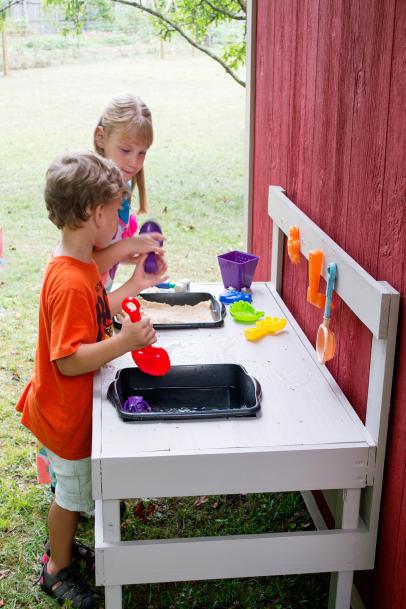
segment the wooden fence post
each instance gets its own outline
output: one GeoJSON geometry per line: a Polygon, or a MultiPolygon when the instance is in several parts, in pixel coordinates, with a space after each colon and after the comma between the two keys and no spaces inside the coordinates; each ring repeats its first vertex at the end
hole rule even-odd
{"type": "Polygon", "coordinates": [[[2,42],[3,64],[3,75],[6,76],[8,75],[8,45],[7,34],[6,25],[4,24],[2,31],[2,42]]]}

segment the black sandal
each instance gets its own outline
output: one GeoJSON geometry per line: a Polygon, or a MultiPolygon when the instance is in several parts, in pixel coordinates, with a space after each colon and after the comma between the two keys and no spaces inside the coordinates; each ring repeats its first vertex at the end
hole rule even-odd
{"type": "Polygon", "coordinates": [[[66,600],[71,601],[71,606],[75,609],[96,609],[99,602],[99,596],[79,574],[76,568],[72,565],[59,571],[57,575],[52,575],[47,572],[47,563],[42,565],[39,583],[43,591],[56,599],[61,605],[66,600]]]}
{"type": "MultiPolygon", "coordinates": [[[[90,547],[75,540],[74,540],[72,548],[72,563],[80,569],[83,566],[85,573],[88,577],[93,577],[95,573],[95,551],[90,547]]],[[[50,546],[49,541],[46,541],[44,549],[44,553],[41,561],[43,565],[47,563],[50,557],[50,546]]]]}

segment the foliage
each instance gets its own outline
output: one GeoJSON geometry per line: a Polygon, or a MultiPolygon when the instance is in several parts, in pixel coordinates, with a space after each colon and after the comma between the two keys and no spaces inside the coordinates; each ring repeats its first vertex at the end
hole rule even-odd
{"type": "Polygon", "coordinates": [[[23,0],[0,0],[0,32],[2,32],[5,26],[8,11],[12,6],[21,2],[23,0]]]}
{"type": "Polygon", "coordinates": [[[60,6],[64,14],[64,33],[80,34],[89,20],[97,18],[110,23],[114,20],[112,8],[114,2],[132,7],[149,14],[154,30],[162,40],[170,40],[174,34],[179,35],[191,45],[206,54],[222,66],[227,73],[241,86],[245,86],[244,81],[239,78],[237,71],[245,62],[246,43],[245,39],[246,31],[246,3],[242,0],[175,0],[116,0],[43,0],[46,6],[60,6]],[[222,25],[227,26],[227,32],[233,34],[230,40],[223,40],[218,53],[211,45],[212,34],[222,25]]]}
{"type": "Polygon", "coordinates": [[[148,2],[129,0],[112,0],[112,1],[132,6],[151,15],[151,19],[155,30],[162,40],[170,40],[174,34],[178,34],[194,47],[205,53],[220,64],[231,77],[242,86],[246,85],[238,76],[236,70],[245,63],[246,41],[246,3],[242,0],[203,0],[199,2],[195,0],[156,0],[148,2]],[[210,49],[210,35],[213,29],[222,24],[226,24],[234,30],[237,41],[225,42],[219,54],[210,49]]]}
{"type": "Polygon", "coordinates": [[[62,30],[64,35],[71,34],[79,36],[82,32],[89,20],[94,20],[98,19],[105,22],[110,23],[114,20],[111,8],[111,3],[107,0],[43,0],[46,7],[61,6],[64,13],[64,25],[62,30]]]}

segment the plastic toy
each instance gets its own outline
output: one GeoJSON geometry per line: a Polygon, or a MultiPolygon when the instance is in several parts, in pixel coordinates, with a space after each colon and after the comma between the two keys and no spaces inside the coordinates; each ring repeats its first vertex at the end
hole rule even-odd
{"type": "Polygon", "coordinates": [[[320,250],[313,250],[309,252],[309,285],[307,291],[307,301],[315,306],[319,308],[323,308],[325,304],[325,295],[319,292],[319,284],[323,261],[323,252],[320,250]]]}
{"type": "Polygon", "coordinates": [[[238,301],[245,301],[251,304],[252,300],[252,295],[248,293],[235,290],[228,290],[220,295],[219,299],[221,303],[227,304],[231,304],[238,301]]]}
{"type": "Polygon", "coordinates": [[[257,321],[255,327],[246,329],[244,331],[245,336],[247,340],[253,341],[258,339],[268,334],[275,334],[284,329],[287,322],[285,318],[271,317],[267,316],[263,320],[257,321]]]}
{"type": "Polygon", "coordinates": [[[160,283],[155,286],[161,289],[175,289],[175,292],[189,292],[190,290],[190,280],[188,279],[184,279],[179,281],[176,283],[168,282],[160,283]]]}
{"type": "MultiPolygon", "coordinates": [[[[152,274],[158,272],[158,265],[155,252],[150,252],[147,257],[144,264],[144,268],[146,273],[152,274]]],[[[140,230],[140,234],[146,233],[157,232],[162,234],[162,232],[159,224],[153,221],[147,221],[141,226],[140,230]]],[[[162,248],[163,242],[164,241],[160,241],[159,243],[162,248]]]]}
{"type": "Polygon", "coordinates": [[[336,338],[334,333],[329,329],[330,323],[330,313],[332,296],[337,272],[337,267],[336,263],[329,263],[327,270],[327,275],[326,300],[323,321],[318,329],[316,341],[316,351],[318,359],[321,364],[324,364],[335,356],[336,338]]]}
{"type": "Polygon", "coordinates": [[[242,322],[251,323],[256,321],[264,316],[264,311],[259,311],[255,310],[253,306],[247,302],[242,300],[234,302],[230,305],[229,310],[231,315],[235,321],[242,322]]]}
{"type": "MultiPolygon", "coordinates": [[[[155,376],[163,376],[168,372],[171,366],[169,356],[165,349],[152,346],[147,346],[142,349],[133,351],[131,353],[134,361],[141,370],[146,373],[155,376]]],[[[129,316],[132,322],[137,322],[142,318],[139,312],[140,306],[139,301],[134,297],[126,297],[122,303],[122,308],[129,316]]]]}
{"type": "Polygon", "coordinates": [[[232,251],[221,255],[217,256],[220,269],[224,286],[227,288],[233,288],[239,291],[244,287],[248,289],[251,285],[253,277],[259,258],[258,256],[244,252],[238,251],[232,251]]]}
{"type": "Polygon", "coordinates": [[[121,408],[126,412],[134,413],[147,412],[151,412],[152,410],[150,405],[146,402],[142,396],[134,395],[136,396],[129,396],[121,408]]]}
{"type": "Polygon", "coordinates": [[[288,255],[292,263],[296,264],[300,263],[300,245],[299,226],[294,225],[289,228],[288,247],[288,255]]]}

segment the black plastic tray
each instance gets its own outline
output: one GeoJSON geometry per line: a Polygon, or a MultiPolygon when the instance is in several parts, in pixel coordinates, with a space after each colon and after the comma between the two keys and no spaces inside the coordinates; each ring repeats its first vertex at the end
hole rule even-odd
{"type": "Polygon", "coordinates": [[[197,419],[243,417],[253,416],[260,408],[261,388],[259,383],[254,377],[250,376],[242,366],[235,364],[206,364],[202,365],[174,365],[164,377],[153,377],[144,373],[139,368],[125,368],[118,371],[115,379],[108,388],[107,397],[116,408],[119,415],[124,421],[142,421],[176,419],[197,419]],[[129,413],[121,409],[128,397],[133,395],[141,395],[151,405],[152,411],[143,413],[129,413]]]}
{"type": "MultiPolygon", "coordinates": [[[[172,293],[166,292],[164,293],[141,293],[140,296],[144,299],[148,301],[173,305],[195,305],[205,301],[210,301],[213,320],[212,322],[188,323],[153,323],[154,328],[158,330],[169,329],[182,329],[205,328],[212,328],[224,326],[224,318],[226,314],[226,308],[224,304],[219,302],[212,294],[204,292],[200,292],[172,293]]],[[[114,316],[113,320],[114,328],[121,329],[121,322],[114,316]]]]}

